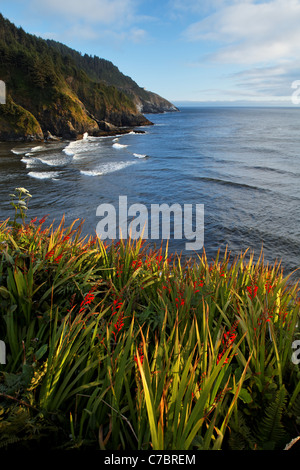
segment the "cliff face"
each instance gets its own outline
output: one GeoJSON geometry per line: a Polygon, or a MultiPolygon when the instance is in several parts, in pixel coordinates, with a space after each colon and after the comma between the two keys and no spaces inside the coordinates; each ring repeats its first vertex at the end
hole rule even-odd
{"type": "Polygon", "coordinates": [[[157,113],[172,112],[177,112],[178,110],[174,105],[165,99],[158,95],[152,92],[147,91],[147,97],[140,97],[137,95],[132,97],[135,103],[140,112],[147,114],[157,113]]]}
{"type": "Polygon", "coordinates": [[[0,106],[0,140],[28,140],[41,139],[50,134],[64,138],[75,138],[86,131],[92,135],[100,135],[124,127],[132,127],[153,124],[141,113],[161,112],[177,110],[173,105],[157,95],[142,89],[129,77],[124,76],[112,63],[96,57],[84,56],[62,44],[51,41],[46,41],[24,32],[21,28],[17,28],[0,14],[0,79],[6,83],[7,95],[7,104],[0,106]]]}

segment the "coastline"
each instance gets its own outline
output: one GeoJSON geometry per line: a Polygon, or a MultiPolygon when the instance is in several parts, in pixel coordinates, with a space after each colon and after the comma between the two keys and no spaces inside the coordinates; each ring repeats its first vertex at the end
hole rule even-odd
{"type": "MultiPolygon", "coordinates": [[[[15,138],[1,139],[0,144],[5,143],[26,143],[35,142],[37,143],[42,142],[46,143],[53,142],[66,142],[71,141],[82,140],[85,133],[79,133],[74,136],[71,135],[67,136],[59,136],[53,135],[49,132],[45,134],[43,139],[33,135],[29,136],[24,136],[21,138],[15,138]]],[[[146,132],[142,130],[136,128],[139,126],[132,126],[134,127],[118,128],[103,130],[99,129],[99,131],[87,132],[89,136],[96,137],[114,137],[118,135],[125,135],[131,132],[143,134],[146,132]]],[[[153,123],[148,125],[154,125],[153,123]]]]}

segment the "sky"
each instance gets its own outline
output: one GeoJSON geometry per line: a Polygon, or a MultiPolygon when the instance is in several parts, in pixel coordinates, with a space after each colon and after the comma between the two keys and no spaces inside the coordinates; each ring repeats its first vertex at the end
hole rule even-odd
{"type": "Polygon", "coordinates": [[[300,82],[300,0],[105,0],[0,0],[0,12],[17,26],[21,26],[25,31],[43,38],[55,39],[81,52],[110,60],[126,75],[130,76],[141,86],[156,93],[173,102],[202,102],[240,104],[238,103],[299,106],[300,82]]]}

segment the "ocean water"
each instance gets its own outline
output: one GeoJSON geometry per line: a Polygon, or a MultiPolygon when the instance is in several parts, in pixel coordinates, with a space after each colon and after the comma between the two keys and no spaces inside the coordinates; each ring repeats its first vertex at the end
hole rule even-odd
{"type": "MultiPolygon", "coordinates": [[[[156,125],[143,128],[144,133],[134,133],[113,137],[95,138],[87,136],[81,141],[38,144],[16,144],[0,143],[0,220],[13,215],[8,196],[18,185],[27,188],[33,196],[28,214],[31,218],[49,215],[48,220],[59,222],[64,213],[67,223],[77,219],[84,219],[84,234],[95,234],[99,219],[96,214],[97,207],[104,203],[112,204],[118,210],[119,196],[127,196],[129,206],[134,203],[144,204],[150,210],[151,204],[181,204],[204,205],[204,246],[208,257],[213,259],[219,249],[223,252],[227,246],[233,257],[248,248],[257,258],[263,246],[265,261],[271,263],[281,259],[286,275],[300,266],[300,108],[189,108],[180,108],[180,112],[146,116],[156,125]]],[[[184,256],[202,255],[202,250],[186,251],[186,239],[173,239],[171,226],[170,251],[182,252],[184,256]]]]}

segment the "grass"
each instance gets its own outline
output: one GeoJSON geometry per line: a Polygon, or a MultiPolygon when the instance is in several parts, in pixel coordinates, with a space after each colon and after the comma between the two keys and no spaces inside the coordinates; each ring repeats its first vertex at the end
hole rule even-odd
{"type": "Polygon", "coordinates": [[[25,222],[24,204],[20,204],[22,221],[3,221],[0,225],[0,337],[6,344],[6,364],[0,365],[0,446],[7,448],[85,449],[120,450],[209,450],[213,449],[248,450],[282,449],[300,434],[300,366],[292,361],[293,345],[299,337],[299,286],[283,275],[279,265],[264,265],[263,255],[255,264],[252,257],[245,253],[232,260],[228,252],[209,262],[204,254],[196,260],[183,261],[178,255],[170,256],[167,251],[151,249],[140,240],[115,243],[107,245],[96,238],[81,238],[82,224],[77,221],[65,228],[63,219],[58,228],[46,224],[44,219],[25,222]]]}

